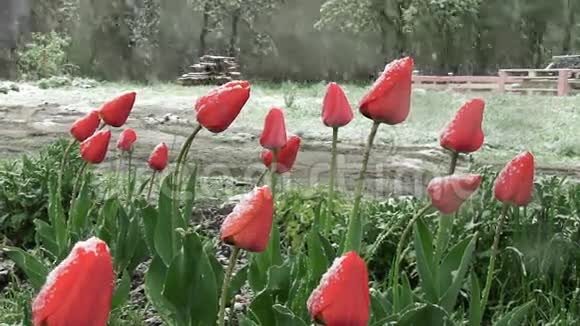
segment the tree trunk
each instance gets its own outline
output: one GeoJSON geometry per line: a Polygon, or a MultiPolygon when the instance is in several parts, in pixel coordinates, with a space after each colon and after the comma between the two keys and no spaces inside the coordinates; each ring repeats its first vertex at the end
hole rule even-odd
{"type": "Polygon", "coordinates": [[[567,0],[567,4],[565,8],[567,14],[564,29],[564,36],[563,40],[562,49],[563,54],[569,54],[572,47],[572,36],[573,30],[575,26],[575,10],[573,2],[578,0],[567,0]]]}
{"type": "Polygon", "coordinates": [[[236,56],[237,52],[237,43],[238,37],[239,32],[238,27],[241,14],[241,8],[238,8],[234,10],[232,17],[232,22],[230,39],[229,44],[229,56],[234,57],[236,56]]]}
{"type": "Polygon", "coordinates": [[[210,9],[210,5],[209,1],[206,1],[204,6],[203,17],[202,28],[199,37],[199,44],[200,44],[198,56],[202,56],[206,54],[206,46],[207,48],[206,42],[206,38],[209,32],[209,21],[210,17],[209,13],[210,9]]]}
{"type": "Polygon", "coordinates": [[[404,7],[404,3],[399,2],[397,6],[397,18],[395,24],[396,24],[395,28],[395,32],[397,39],[397,47],[398,55],[401,57],[408,55],[407,42],[407,37],[404,31],[404,13],[405,9],[404,7]]]}

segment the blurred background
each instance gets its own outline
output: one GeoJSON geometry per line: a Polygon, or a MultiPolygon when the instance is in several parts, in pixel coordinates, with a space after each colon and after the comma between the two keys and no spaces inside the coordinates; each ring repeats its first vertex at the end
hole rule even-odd
{"type": "Polygon", "coordinates": [[[402,55],[413,55],[420,64],[416,67],[424,74],[495,74],[499,68],[545,68],[553,55],[572,54],[580,48],[580,0],[250,0],[107,0],[1,0],[0,5],[0,78],[15,78],[37,74],[50,76],[62,73],[74,74],[107,80],[137,80],[142,81],[173,80],[205,54],[237,57],[244,76],[255,79],[308,81],[313,80],[367,80],[375,76],[385,63],[402,55]]]}

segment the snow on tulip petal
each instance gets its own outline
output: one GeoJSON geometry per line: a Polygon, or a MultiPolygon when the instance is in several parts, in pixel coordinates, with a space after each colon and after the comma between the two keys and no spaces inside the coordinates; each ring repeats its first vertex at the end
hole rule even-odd
{"type": "Polygon", "coordinates": [[[261,135],[260,139],[260,143],[262,147],[270,149],[280,149],[285,145],[287,141],[287,137],[285,123],[284,114],[282,110],[277,108],[272,108],[267,115],[265,121],[264,128],[261,135]]]}
{"type": "Polygon", "coordinates": [[[331,82],[328,86],[323,102],[322,119],[324,124],[329,127],[341,127],[346,125],[352,121],[353,117],[353,113],[352,108],[342,88],[337,83],[331,82]]]}
{"type": "Polygon", "coordinates": [[[473,99],[462,106],[459,110],[454,118],[444,130],[440,138],[440,143],[442,147],[455,152],[462,153],[470,153],[479,150],[483,144],[484,140],[484,134],[482,129],[482,125],[485,103],[482,99],[473,99]]]}
{"type": "Polygon", "coordinates": [[[366,326],[369,319],[369,307],[370,303],[368,281],[368,274],[366,265],[363,259],[357,255],[353,250],[340,257],[335,260],[330,268],[323,276],[318,286],[311,294],[307,302],[307,307],[312,318],[318,322],[322,323],[329,326],[339,326],[343,325],[356,326],[366,326]]]}
{"type": "Polygon", "coordinates": [[[467,175],[456,175],[434,178],[429,184],[427,188],[433,206],[444,214],[450,214],[455,213],[466,200],[478,189],[481,184],[482,179],[481,175],[473,174],[469,174],[467,175]]]}
{"type": "Polygon", "coordinates": [[[73,123],[70,129],[71,134],[77,141],[81,142],[92,136],[99,127],[100,121],[99,113],[97,110],[93,110],[86,115],[80,118],[73,123]]]}
{"type": "Polygon", "coordinates": [[[237,117],[248,100],[250,96],[250,83],[247,81],[231,81],[213,90],[209,93],[198,100],[195,105],[195,109],[197,113],[197,121],[205,128],[214,133],[219,133],[227,129],[237,117]]]}
{"type": "Polygon", "coordinates": [[[84,141],[80,145],[80,152],[81,156],[86,162],[94,164],[98,164],[104,161],[107,153],[110,140],[111,136],[111,132],[108,130],[103,130],[96,133],[84,141]]]}
{"type": "Polygon", "coordinates": [[[359,106],[362,114],[368,118],[380,122],[392,125],[398,124],[406,120],[410,111],[412,79],[412,74],[414,63],[412,58],[406,57],[389,63],[382,74],[373,85],[371,89],[362,100],[359,106]]]}
{"type": "MultiPolygon", "coordinates": [[[[286,144],[280,150],[278,154],[276,168],[277,173],[282,174],[290,171],[293,167],[300,149],[301,141],[300,137],[296,136],[291,136],[288,140],[286,144]]],[[[272,165],[273,153],[271,150],[264,149],[261,156],[264,164],[268,169],[272,165]]]]}
{"type": "Polygon", "coordinates": [[[136,92],[130,92],[123,94],[104,104],[100,109],[100,115],[102,120],[108,125],[115,127],[119,127],[123,126],[128,119],[135,102],[136,96],[136,92]]]}
{"type": "Polygon", "coordinates": [[[122,151],[131,151],[133,143],[137,140],[137,136],[136,132],[132,129],[131,128],[127,128],[121,133],[119,138],[117,142],[117,148],[122,151]]]}
{"type": "Polygon", "coordinates": [[[44,285],[32,303],[33,322],[35,326],[61,326],[72,325],[95,326],[106,326],[109,315],[114,285],[114,275],[111,256],[105,242],[96,238],[92,238],[76,244],[67,258],[60,263],[48,276],[44,285]]]}
{"type": "Polygon", "coordinates": [[[534,157],[531,152],[526,152],[517,156],[509,162],[499,174],[494,183],[494,192],[496,199],[504,203],[519,206],[526,206],[531,202],[534,188],[534,176],[535,172],[534,157]]]}
{"type": "Polygon", "coordinates": [[[150,156],[148,160],[148,164],[150,168],[158,172],[163,171],[166,167],[168,163],[168,148],[165,143],[161,143],[155,147],[150,156]]]}
{"type": "Polygon", "coordinates": [[[221,227],[221,240],[229,244],[246,250],[252,252],[261,252],[265,250],[269,241],[273,219],[273,212],[274,206],[272,192],[268,186],[262,186],[245,195],[230,214],[226,218],[221,227]]]}

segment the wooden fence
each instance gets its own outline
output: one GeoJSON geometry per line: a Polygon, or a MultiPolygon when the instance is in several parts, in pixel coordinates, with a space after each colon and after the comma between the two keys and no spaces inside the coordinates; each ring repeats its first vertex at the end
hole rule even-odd
{"type": "Polygon", "coordinates": [[[565,96],[575,93],[580,93],[580,69],[503,69],[499,71],[498,76],[431,76],[413,75],[413,82],[416,88],[445,90],[466,91],[493,91],[501,93],[542,94],[565,96]]]}

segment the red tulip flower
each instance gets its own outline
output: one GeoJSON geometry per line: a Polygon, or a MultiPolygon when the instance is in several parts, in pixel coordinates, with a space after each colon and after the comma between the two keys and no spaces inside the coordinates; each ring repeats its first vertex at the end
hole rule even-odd
{"type": "Polygon", "coordinates": [[[336,83],[333,82],[328,85],[326,94],[323,103],[322,120],[326,126],[335,128],[344,126],[351,122],[353,118],[353,112],[350,104],[342,88],[336,83]]]}
{"type": "Polygon", "coordinates": [[[482,179],[481,175],[473,174],[466,175],[457,175],[435,178],[429,184],[427,188],[433,206],[444,214],[451,214],[456,212],[460,207],[480,186],[482,179]]]}
{"type": "Polygon", "coordinates": [[[81,156],[86,162],[94,164],[98,164],[104,161],[107,153],[110,140],[111,136],[111,132],[108,130],[103,130],[94,134],[88,138],[80,144],[80,152],[81,156]]]}
{"type": "Polygon", "coordinates": [[[131,128],[127,128],[121,133],[117,143],[117,147],[119,150],[128,152],[132,150],[132,146],[133,144],[137,139],[137,135],[135,131],[131,128]]]}
{"type": "Polygon", "coordinates": [[[32,303],[33,322],[35,326],[59,326],[72,325],[95,326],[106,326],[109,315],[114,285],[114,275],[111,256],[106,243],[96,238],[92,238],[76,244],[67,258],[58,265],[48,276],[46,282],[32,303]]]}
{"type": "Polygon", "coordinates": [[[526,206],[531,202],[533,193],[534,183],[534,157],[530,152],[526,152],[519,155],[509,162],[499,174],[495,181],[494,188],[495,197],[500,201],[518,206],[526,206]]]}
{"type": "Polygon", "coordinates": [[[124,125],[127,120],[132,109],[136,98],[136,92],[129,92],[119,96],[112,100],[106,103],[101,107],[100,112],[101,119],[108,125],[115,127],[120,127],[124,125]]]}
{"type": "Polygon", "coordinates": [[[398,124],[406,120],[410,111],[410,103],[412,79],[412,74],[414,63],[412,58],[407,57],[402,59],[396,60],[387,65],[383,73],[360,103],[360,112],[367,118],[380,122],[392,125],[398,124]]]}
{"type": "Polygon", "coordinates": [[[366,326],[369,319],[369,302],[368,274],[364,260],[360,257],[354,251],[350,251],[343,256],[336,259],[330,268],[323,276],[318,287],[312,293],[307,302],[307,306],[311,316],[316,321],[328,326],[366,326]]]}
{"type": "Polygon", "coordinates": [[[260,138],[260,143],[262,147],[270,149],[280,149],[286,144],[287,140],[286,130],[285,123],[284,114],[282,110],[277,108],[272,108],[266,116],[264,128],[260,138]]]}
{"type": "MultiPolygon", "coordinates": [[[[286,144],[280,150],[278,154],[278,158],[276,168],[276,172],[280,174],[286,173],[291,170],[295,162],[298,153],[300,148],[301,141],[300,137],[296,136],[291,136],[288,140],[286,144]]],[[[273,156],[273,152],[270,150],[263,150],[261,155],[264,165],[268,168],[270,168],[272,162],[273,156]]]]}
{"type": "Polygon", "coordinates": [[[440,143],[442,147],[457,153],[469,153],[477,151],[483,145],[484,139],[484,135],[482,129],[482,124],[485,102],[481,99],[474,99],[464,104],[459,110],[454,118],[445,129],[442,134],[440,139],[440,143]]]}
{"type": "Polygon", "coordinates": [[[274,203],[272,192],[268,186],[262,186],[255,189],[244,197],[235,207],[233,211],[226,217],[221,227],[221,240],[228,244],[244,249],[251,252],[261,252],[265,250],[267,246],[272,228],[274,203]]]}
{"type": "Polygon", "coordinates": [[[197,114],[197,120],[200,125],[214,133],[219,133],[227,129],[239,114],[249,98],[250,94],[250,85],[248,81],[231,81],[213,90],[207,95],[202,97],[196,102],[195,107],[197,114]]]}
{"type": "Polygon", "coordinates": [[[168,163],[168,148],[165,143],[161,143],[155,147],[148,160],[148,164],[150,168],[157,172],[163,171],[166,167],[168,163]]]}
{"type": "Polygon", "coordinates": [[[70,129],[71,134],[77,141],[81,142],[85,140],[95,133],[99,126],[100,122],[99,112],[97,110],[93,110],[83,117],[80,118],[74,122],[70,129]]]}

